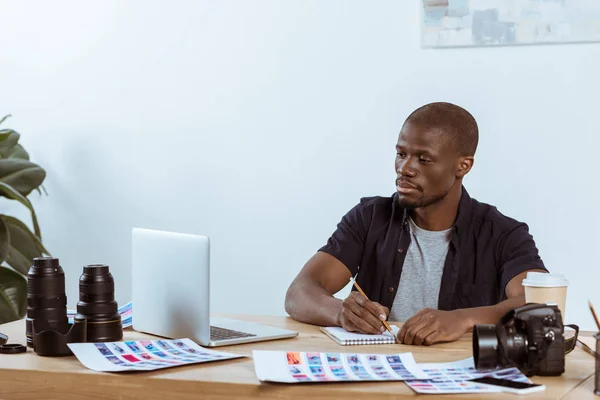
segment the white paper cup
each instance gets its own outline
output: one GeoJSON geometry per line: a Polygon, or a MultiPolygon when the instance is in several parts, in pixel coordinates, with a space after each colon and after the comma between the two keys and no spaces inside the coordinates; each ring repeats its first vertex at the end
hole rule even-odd
{"type": "Polygon", "coordinates": [[[568,283],[567,279],[561,274],[553,274],[537,272],[528,272],[526,278],[521,282],[524,287],[526,303],[555,303],[561,312],[563,321],[565,323],[566,298],[568,283]]]}

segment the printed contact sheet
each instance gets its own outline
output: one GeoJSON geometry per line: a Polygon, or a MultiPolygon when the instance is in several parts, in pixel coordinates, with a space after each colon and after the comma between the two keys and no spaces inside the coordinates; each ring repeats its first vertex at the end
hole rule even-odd
{"type": "Polygon", "coordinates": [[[255,351],[253,353],[256,374],[259,380],[263,381],[289,383],[347,381],[399,381],[411,379],[426,379],[430,378],[417,365],[413,358],[411,353],[395,354],[363,354],[330,352],[326,353],[318,352],[255,351]]]}
{"type": "Polygon", "coordinates": [[[83,365],[90,369],[98,371],[127,371],[140,370],[145,371],[184,365],[237,358],[242,356],[229,353],[206,349],[201,347],[188,338],[173,340],[150,340],[115,342],[97,343],[72,343],[68,345],[74,354],[83,365]]]}
{"type": "Polygon", "coordinates": [[[406,384],[418,393],[431,394],[472,393],[484,393],[501,392],[500,388],[470,382],[467,380],[488,376],[515,381],[532,383],[529,379],[516,368],[508,368],[481,370],[476,370],[474,366],[474,362],[472,357],[466,359],[458,361],[445,363],[436,363],[418,364],[424,372],[429,375],[431,379],[421,380],[407,380],[406,384]]]}

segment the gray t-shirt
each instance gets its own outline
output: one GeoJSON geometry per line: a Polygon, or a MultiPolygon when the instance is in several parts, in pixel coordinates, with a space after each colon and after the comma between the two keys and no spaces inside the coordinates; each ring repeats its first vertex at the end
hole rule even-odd
{"type": "Polygon", "coordinates": [[[438,309],[438,299],[443,269],[450,243],[452,228],[442,231],[428,231],[419,227],[409,218],[411,240],[403,267],[397,291],[388,320],[395,321],[405,321],[423,308],[438,309]]]}

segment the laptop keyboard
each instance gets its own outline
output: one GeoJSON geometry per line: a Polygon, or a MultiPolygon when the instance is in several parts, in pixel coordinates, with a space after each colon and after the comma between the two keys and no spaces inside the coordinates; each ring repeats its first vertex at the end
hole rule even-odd
{"type": "Polygon", "coordinates": [[[232,339],[242,338],[249,337],[253,337],[257,335],[233,330],[213,326],[210,326],[210,339],[213,341],[232,339]]]}

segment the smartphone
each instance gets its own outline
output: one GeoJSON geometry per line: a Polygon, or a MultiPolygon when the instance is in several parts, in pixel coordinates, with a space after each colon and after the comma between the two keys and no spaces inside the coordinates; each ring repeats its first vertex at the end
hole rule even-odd
{"type": "Polygon", "coordinates": [[[545,390],[545,386],[540,384],[536,384],[523,382],[518,382],[509,380],[490,377],[482,377],[478,378],[469,380],[469,382],[474,382],[485,385],[493,386],[499,388],[504,392],[508,392],[518,394],[526,394],[545,390]]]}

